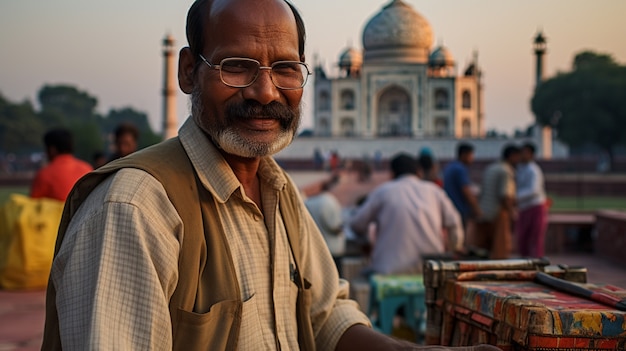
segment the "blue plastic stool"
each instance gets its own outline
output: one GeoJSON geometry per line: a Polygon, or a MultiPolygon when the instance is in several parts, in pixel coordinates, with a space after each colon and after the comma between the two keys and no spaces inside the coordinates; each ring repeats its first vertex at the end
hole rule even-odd
{"type": "Polygon", "coordinates": [[[376,328],[388,335],[392,334],[393,324],[393,320],[396,315],[399,308],[404,307],[406,323],[411,328],[417,333],[423,333],[425,329],[425,316],[426,312],[425,299],[425,291],[422,275],[372,275],[370,278],[370,295],[368,313],[371,316],[376,310],[378,317],[373,323],[376,328]]]}

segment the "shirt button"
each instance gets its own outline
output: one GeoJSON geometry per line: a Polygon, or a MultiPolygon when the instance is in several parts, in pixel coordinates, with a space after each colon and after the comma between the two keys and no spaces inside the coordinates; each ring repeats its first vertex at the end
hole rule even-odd
{"type": "Polygon", "coordinates": [[[255,213],[253,216],[253,219],[258,222],[259,221],[261,220],[261,216],[260,215],[255,213]]]}

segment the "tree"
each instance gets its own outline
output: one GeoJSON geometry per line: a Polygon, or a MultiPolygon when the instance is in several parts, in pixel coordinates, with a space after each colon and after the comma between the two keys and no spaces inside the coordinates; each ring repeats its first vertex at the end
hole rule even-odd
{"type": "Polygon", "coordinates": [[[15,153],[25,153],[40,149],[42,144],[42,138],[44,131],[44,127],[33,108],[32,104],[28,101],[16,104],[9,101],[0,93],[0,153],[8,152],[15,153]]]}
{"type": "Polygon", "coordinates": [[[614,147],[621,144],[626,144],[626,128],[622,128],[626,122],[626,66],[619,65],[608,55],[587,51],[579,53],[574,59],[572,71],[560,74],[541,83],[537,88],[531,101],[531,107],[539,124],[555,128],[559,139],[572,147],[582,146],[589,143],[596,145],[606,152],[612,165],[614,147]]]}
{"type": "Polygon", "coordinates": [[[50,122],[59,125],[67,125],[72,122],[79,121],[83,122],[90,121],[97,121],[98,117],[95,110],[97,103],[97,99],[86,92],[79,90],[75,87],[67,85],[59,85],[53,86],[45,85],[38,93],[38,99],[41,106],[41,112],[52,118],[50,122]]]}
{"type": "Polygon", "coordinates": [[[71,132],[73,136],[74,146],[74,155],[77,157],[89,162],[93,161],[93,157],[96,152],[100,152],[104,147],[104,138],[98,124],[91,122],[74,122],[67,127],[71,132]]]}
{"type": "Polygon", "coordinates": [[[47,130],[61,127],[66,128],[72,132],[74,140],[74,151],[75,155],[90,162],[95,152],[104,150],[106,140],[117,124],[123,121],[128,121],[134,123],[140,131],[139,148],[145,147],[159,142],[163,139],[153,132],[149,124],[147,115],[130,107],[126,107],[118,110],[112,108],[105,119],[96,112],[97,98],[70,85],[45,85],[38,91],[38,100],[41,107],[41,111],[36,111],[28,100],[21,103],[13,103],[0,94],[0,153],[15,153],[22,154],[44,150],[42,138],[47,130]]]}

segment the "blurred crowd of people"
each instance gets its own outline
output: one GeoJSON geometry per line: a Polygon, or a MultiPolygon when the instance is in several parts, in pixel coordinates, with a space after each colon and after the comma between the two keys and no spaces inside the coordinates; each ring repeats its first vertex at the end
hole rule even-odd
{"type": "MultiPolygon", "coordinates": [[[[474,161],[474,146],[462,141],[457,146],[456,158],[441,169],[431,149],[423,148],[416,157],[405,153],[396,154],[389,162],[390,179],[363,196],[360,203],[351,208],[342,208],[331,190],[339,183],[340,173],[335,170],[330,180],[323,183],[321,192],[306,199],[307,207],[326,240],[339,269],[341,257],[365,252],[369,257],[369,266],[364,274],[413,274],[421,272],[423,259],[429,257],[504,259],[517,255],[524,257],[542,257],[544,253],[544,238],[547,227],[547,201],[542,170],[534,160],[536,148],[531,142],[520,145],[508,144],[503,147],[500,159],[486,166],[478,183],[472,180],[470,169],[474,161]],[[346,241],[359,243],[366,249],[356,252],[346,252],[346,241]]],[[[353,167],[360,181],[359,169],[353,167]]]]}
{"type": "MultiPolygon", "coordinates": [[[[323,235],[339,270],[341,258],[346,254],[346,241],[355,240],[368,243],[370,258],[369,272],[386,274],[421,272],[423,256],[448,254],[456,258],[476,254],[493,259],[509,258],[513,253],[513,239],[515,238],[517,253],[523,257],[541,257],[544,253],[544,237],[547,225],[547,204],[542,171],[534,160],[535,146],[529,143],[518,146],[510,144],[503,147],[501,158],[486,167],[479,186],[470,178],[470,168],[474,160],[474,148],[471,144],[463,142],[457,146],[456,158],[441,169],[430,148],[421,149],[416,158],[404,152],[396,155],[389,162],[391,179],[363,196],[361,203],[348,213],[334,197],[332,190],[340,181],[340,160],[336,150],[324,157],[316,150],[317,159],[331,172],[331,178],[322,184],[320,193],[307,199],[306,206],[323,235]]],[[[129,155],[137,150],[139,131],[132,123],[121,123],[114,131],[113,152],[109,155],[98,153],[90,164],[73,156],[73,138],[71,132],[65,129],[48,130],[43,139],[48,162],[36,175],[31,187],[31,197],[36,198],[46,197],[64,201],[75,182],[85,174],[115,159],[129,155]]],[[[373,167],[366,167],[367,162],[351,162],[351,168],[357,172],[359,182],[369,180],[373,167]]],[[[380,164],[380,154],[375,161],[380,164]]]]}

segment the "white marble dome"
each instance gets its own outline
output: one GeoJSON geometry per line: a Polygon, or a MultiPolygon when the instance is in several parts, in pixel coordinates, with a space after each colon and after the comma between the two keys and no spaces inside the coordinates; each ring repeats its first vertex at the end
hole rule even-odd
{"type": "Polygon", "coordinates": [[[396,62],[427,63],[430,50],[433,44],[433,31],[427,20],[410,5],[401,0],[393,0],[388,4],[367,23],[363,32],[364,61],[368,62],[373,61],[396,62]]]}

